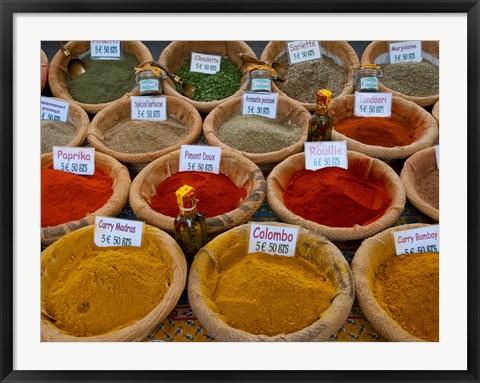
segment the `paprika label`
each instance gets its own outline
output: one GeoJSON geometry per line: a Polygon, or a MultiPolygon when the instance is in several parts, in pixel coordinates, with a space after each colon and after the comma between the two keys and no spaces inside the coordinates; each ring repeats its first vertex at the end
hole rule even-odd
{"type": "Polygon", "coordinates": [[[316,142],[305,142],[304,146],[305,148],[305,168],[308,170],[316,170],[328,167],[339,167],[344,169],[348,169],[348,154],[346,141],[318,141],[316,142]]]}
{"type": "Polygon", "coordinates": [[[321,57],[320,45],[319,41],[290,41],[286,43],[287,47],[288,56],[290,65],[306,61],[314,60],[322,58],[321,57]]]}
{"type": "Polygon", "coordinates": [[[130,96],[131,106],[131,119],[134,120],[165,121],[167,118],[167,100],[165,96],[130,96]]]}
{"type": "Polygon", "coordinates": [[[198,171],[219,174],[221,155],[221,147],[186,145],[182,145],[180,154],[179,171],[198,171]]]}
{"type": "Polygon", "coordinates": [[[418,62],[422,61],[422,47],[421,41],[406,41],[400,42],[390,43],[390,63],[392,64],[404,62],[418,62]]]}
{"type": "Polygon", "coordinates": [[[439,225],[432,225],[430,226],[407,230],[393,232],[394,239],[395,243],[396,255],[409,254],[424,252],[439,252],[439,225]]]}
{"type": "Polygon", "coordinates": [[[251,223],[250,228],[248,242],[248,254],[258,252],[264,252],[272,255],[293,256],[295,255],[296,246],[298,235],[299,227],[297,226],[282,224],[271,224],[251,223]]]}
{"type": "Polygon", "coordinates": [[[209,74],[214,74],[220,71],[221,57],[220,55],[213,55],[203,54],[192,52],[191,55],[190,68],[190,72],[195,72],[209,74]]]}
{"type": "Polygon", "coordinates": [[[80,175],[93,175],[95,172],[95,148],[75,147],[63,147],[53,146],[53,167],[55,170],[59,170],[80,175]]]}
{"type": "Polygon", "coordinates": [[[142,243],[143,230],[144,226],[144,222],[140,221],[121,219],[109,217],[96,216],[95,219],[94,244],[100,247],[117,246],[127,247],[129,246],[140,247],[142,243]]]}
{"type": "Polygon", "coordinates": [[[392,93],[386,93],[376,92],[372,93],[364,92],[355,92],[354,109],[354,115],[360,117],[391,117],[392,99],[392,93]]]}
{"type": "Polygon", "coordinates": [[[91,59],[102,60],[117,60],[122,58],[121,41],[110,41],[104,40],[106,41],[90,41],[90,51],[91,59]]]}
{"type": "Polygon", "coordinates": [[[243,92],[242,98],[241,115],[257,115],[265,117],[272,119],[276,119],[278,98],[278,93],[265,93],[261,94],[254,92],[243,92]]]}
{"type": "Polygon", "coordinates": [[[56,121],[67,122],[68,118],[69,103],[67,102],[56,100],[52,98],[46,97],[41,97],[41,120],[52,120],[56,121]]]}

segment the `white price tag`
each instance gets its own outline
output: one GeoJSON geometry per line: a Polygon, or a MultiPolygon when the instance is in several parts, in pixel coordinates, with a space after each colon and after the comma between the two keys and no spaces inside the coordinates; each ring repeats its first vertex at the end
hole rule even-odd
{"type": "Polygon", "coordinates": [[[167,118],[167,100],[165,96],[130,96],[131,104],[131,119],[135,120],[165,121],[167,118]]]}
{"type": "Polygon", "coordinates": [[[94,244],[100,247],[117,246],[125,247],[130,246],[139,247],[142,245],[142,241],[144,222],[131,220],[121,219],[109,217],[96,216],[95,219],[94,244]]]}
{"type": "Polygon", "coordinates": [[[179,171],[198,171],[219,174],[221,155],[221,147],[186,145],[182,145],[181,148],[179,168],[179,171]]]}
{"type": "Polygon", "coordinates": [[[390,63],[392,64],[404,62],[418,62],[422,61],[422,54],[421,41],[406,41],[404,42],[390,43],[390,63]]]}
{"type": "Polygon", "coordinates": [[[394,237],[396,252],[397,255],[418,253],[421,252],[439,252],[439,225],[434,225],[415,229],[393,232],[394,237]]]}
{"type": "Polygon", "coordinates": [[[371,93],[365,92],[355,92],[354,109],[354,115],[361,117],[391,117],[392,99],[392,93],[385,93],[375,92],[371,93]]]}
{"type": "Polygon", "coordinates": [[[95,172],[95,148],[75,147],[61,147],[53,146],[53,169],[81,175],[93,175],[95,172]]]}
{"type": "Polygon", "coordinates": [[[41,97],[41,120],[51,120],[58,121],[67,122],[68,118],[69,103],[57,100],[47,97],[41,97]]]}
{"type": "Polygon", "coordinates": [[[250,228],[248,250],[248,254],[258,252],[262,252],[274,255],[295,256],[296,244],[298,236],[299,227],[290,225],[276,225],[251,223],[250,228]]]}
{"type": "Polygon", "coordinates": [[[437,169],[439,169],[439,162],[440,158],[439,149],[439,145],[436,145],[435,148],[436,161],[437,169]]]}
{"type": "Polygon", "coordinates": [[[346,141],[320,141],[318,142],[305,142],[305,168],[308,170],[316,170],[327,167],[339,167],[344,169],[348,169],[348,158],[346,141]]]}
{"type": "Polygon", "coordinates": [[[192,52],[191,55],[190,68],[190,72],[194,72],[210,74],[214,74],[220,71],[221,57],[220,55],[213,55],[203,54],[192,52]]]}
{"type": "Polygon", "coordinates": [[[242,100],[241,113],[243,115],[257,115],[266,117],[271,119],[275,119],[277,113],[278,93],[265,93],[261,94],[254,92],[243,92],[242,100]]]}
{"type": "Polygon", "coordinates": [[[287,43],[287,50],[290,64],[319,59],[321,58],[320,45],[319,41],[291,41],[287,43]]]}
{"type": "Polygon", "coordinates": [[[121,41],[90,41],[90,54],[92,59],[120,59],[122,56],[121,45],[121,41]]]}

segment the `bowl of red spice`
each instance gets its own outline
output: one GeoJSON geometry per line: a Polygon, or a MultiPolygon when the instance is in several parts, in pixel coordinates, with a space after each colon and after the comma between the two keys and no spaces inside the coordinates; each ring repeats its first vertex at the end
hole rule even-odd
{"type": "Polygon", "coordinates": [[[404,230],[429,227],[425,224],[409,224],[390,228],[364,241],[356,252],[351,265],[355,283],[356,297],[364,315],[380,334],[389,341],[404,342],[439,342],[439,252],[431,252],[396,255],[393,233],[404,230]]]}
{"type": "Polygon", "coordinates": [[[268,197],[269,205],[282,221],[315,231],[334,241],[342,241],[363,239],[375,234],[394,224],[404,209],[406,195],[403,183],[391,167],[381,161],[353,151],[348,151],[348,169],[329,167],[313,171],[305,169],[305,153],[300,153],[292,156],[275,167],[267,179],[268,197]]]}
{"type": "Polygon", "coordinates": [[[423,149],[434,145],[438,142],[439,134],[438,124],[429,112],[412,102],[398,97],[392,96],[392,114],[391,118],[377,117],[354,117],[354,95],[347,95],[333,100],[330,107],[334,120],[332,134],[332,140],[347,141],[348,150],[360,152],[385,161],[404,159],[423,149]]]}
{"type": "Polygon", "coordinates": [[[43,249],[63,236],[82,227],[93,224],[96,216],[117,216],[125,205],[127,201],[131,181],[127,168],[110,156],[100,153],[95,153],[95,174],[87,176],[74,174],[53,169],[52,152],[41,155],[41,242],[43,249]]]}
{"type": "Polygon", "coordinates": [[[174,219],[180,213],[175,193],[177,189],[186,184],[196,189],[197,211],[206,217],[207,234],[212,235],[222,232],[245,222],[251,217],[264,201],[266,194],[266,183],[263,174],[255,164],[246,158],[234,152],[222,149],[219,174],[189,171],[179,172],[179,166],[180,150],[165,155],[146,166],[134,179],[130,191],[129,202],[132,209],[139,219],[168,232],[174,233],[174,219]]]}

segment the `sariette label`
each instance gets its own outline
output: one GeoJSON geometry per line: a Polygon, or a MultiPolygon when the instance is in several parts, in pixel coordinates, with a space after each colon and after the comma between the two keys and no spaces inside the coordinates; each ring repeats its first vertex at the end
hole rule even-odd
{"type": "Polygon", "coordinates": [[[220,147],[193,145],[182,145],[180,154],[179,171],[198,171],[219,174],[221,155],[221,149],[220,147]]]}
{"type": "Polygon", "coordinates": [[[308,170],[316,170],[327,167],[338,167],[348,169],[348,154],[346,141],[321,141],[317,142],[305,142],[304,146],[305,148],[305,168],[308,170]]]}
{"type": "Polygon", "coordinates": [[[167,118],[167,100],[165,96],[130,96],[131,104],[131,119],[135,120],[165,121],[167,118]]]}
{"type": "Polygon", "coordinates": [[[75,147],[61,147],[53,146],[53,167],[54,169],[81,175],[93,175],[95,171],[95,148],[75,147]]]}
{"type": "Polygon", "coordinates": [[[439,252],[439,225],[432,225],[430,226],[407,230],[393,232],[395,244],[396,252],[397,255],[418,253],[423,252],[439,252]]]}
{"type": "Polygon", "coordinates": [[[258,252],[262,252],[274,255],[293,256],[295,255],[296,246],[298,235],[299,227],[297,226],[281,224],[276,225],[255,223],[251,223],[250,228],[248,248],[248,254],[258,252]]]}
{"type": "Polygon", "coordinates": [[[122,55],[121,48],[121,41],[91,41],[90,45],[91,49],[91,59],[120,59],[122,55]]]}
{"type": "Polygon", "coordinates": [[[191,55],[190,72],[194,72],[210,74],[214,74],[220,71],[221,59],[221,55],[213,55],[203,54],[192,52],[191,55]]]}
{"type": "Polygon", "coordinates": [[[121,246],[125,247],[129,246],[140,247],[142,243],[143,230],[144,226],[144,222],[140,221],[121,219],[109,217],[96,216],[95,219],[94,244],[100,247],[115,246],[121,246]]]}
{"type": "Polygon", "coordinates": [[[290,64],[295,64],[301,62],[313,60],[322,58],[321,57],[320,45],[319,41],[291,41],[287,43],[287,50],[290,64]]]}
{"type": "Polygon", "coordinates": [[[272,119],[276,118],[277,111],[278,93],[262,93],[262,94],[254,92],[243,92],[242,100],[242,104],[241,111],[243,115],[257,115],[266,117],[272,119]]]}
{"type": "Polygon", "coordinates": [[[390,63],[392,64],[404,62],[418,62],[422,61],[422,48],[421,41],[405,41],[403,42],[390,43],[390,63]]]}
{"type": "Polygon", "coordinates": [[[391,117],[392,99],[392,93],[381,93],[355,92],[354,109],[354,115],[361,117],[391,117]]]}
{"type": "Polygon", "coordinates": [[[65,122],[68,120],[69,103],[67,102],[56,100],[52,98],[46,97],[41,97],[41,120],[51,120],[65,122]]]}

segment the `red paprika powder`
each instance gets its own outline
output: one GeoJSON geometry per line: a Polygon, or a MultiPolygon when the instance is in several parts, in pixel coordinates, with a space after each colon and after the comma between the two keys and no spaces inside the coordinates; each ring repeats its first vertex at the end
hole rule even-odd
{"type": "Polygon", "coordinates": [[[41,227],[55,226],[83,218],[88,214],[94,212],[106,203],[113,193],[113,180],[100,169],[96,167],[94,175],[88,176],[74,174],[48,168],[43,168],[41,172],[41,227]]]}
{"type": "Polygon", "coordinates": [[[308,220],[331,227],[351,227],[355,225],[366,225],[380,218],[391,203],[389,196],[384,186],[360,178],[355,174],[347,170],[337,167],[328,167],[314,171],[303,169],[294,173],[284,191],[284,199],[286,207],[294,213],[308,220]]]}
{"type": "Polygon", "coordinates": [[[217,216],[236,209],[247,194],[245,188],[238,188],[233,181],[224,174],[218,174],[199,172],[185,171],[187,172],[177,172],[159,184],[156,190],[156,194],[151,198],[150,204],[153,209],[166,216],[175,217],[179,214],[179,209],[175,193],[177,189],[184,185],[188,185],[192,187],[196,190],[197,201],[197,210],[207,218],[217,216]]]}
{"type": "Polygon", "coordinates": [[[334,130],[350,138],[365,144],[377,146],[388,147],[405,146],[410,144],[414,141],[416,132],[414,128],[403,125],[389,118],[375,117],[350,117],[340,121],[334,125],[334,130]]]}

